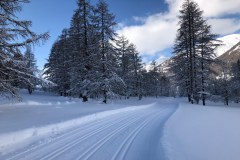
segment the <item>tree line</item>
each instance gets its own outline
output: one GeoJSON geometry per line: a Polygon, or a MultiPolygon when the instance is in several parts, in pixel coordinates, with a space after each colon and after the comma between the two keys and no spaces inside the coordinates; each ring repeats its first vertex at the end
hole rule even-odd
{"type": "MultiPolygon", "coordinates": [[[[77,7],[73,14],[69,28],[63,30],[62,33],[53,45],[47,64],[45,66],[45,74],[48,80],[53,82],[58,86],[51,88],[56,92],[63,96],[73,96],[82,97],[84,102],[88,100],[89,97],[94,98],[102,98],[105,104],[109,98],[119,98],[123,97],[128,98],[132,95],[140,98],[145,95],[152,95],[157,96],[159,95],[157,87],[160,81],[168,81],[164,75],[157,71],[157,66],[155,62],[151,71],[147,72],[143,65],[141,58],[135,46],[131,43],[123,36],[118,35],[115,30],[116,26],[115,17],[109,10],[106,1],[101,0],[94,6],[87,0],[78,0],[77,7]]],[[[163,91],[167,86],[161,86],[163,91]]],[[[167,94],[162,91],[162,94],[167,94]]]]}

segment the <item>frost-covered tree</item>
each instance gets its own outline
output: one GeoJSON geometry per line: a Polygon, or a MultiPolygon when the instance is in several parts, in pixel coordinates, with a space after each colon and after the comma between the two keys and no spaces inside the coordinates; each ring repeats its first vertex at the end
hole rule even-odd
{"type": "Polygon", "coordinates": [[[159,81],[160,77],[159,68],[156,62],[157,61],[152,61],[150,65],[150,69],[148,74],[149,74],[151,78],[148,83],[147,86],[148,84],[149,90],[149,94],[153,96],[158,97],[159,95],[159,81]]]}
{"type": "Polygon", "coordinates": [[[68,30],[64,29],[58,39],[54,44],[51,50],[50,57],[49,55],[48,63],[45,64],[44,69],[45,70],[44,74],[45,74],[47,79],[56,84],[56,86],[54,86],[54,91],[58,93],[62,96],[66,96],[69,94],[70,84],[70,69],[69,67],[71,62],[70,60],[71,56],[70,53],[71,49],[69,43],[71,41],[67,41],[69,40],[68,30]]]}
{"type": "Polygon", "coordinates": [[[134,55],[136,51],[130,44],[126,37],[122,36],[116,41],[117,49],[117,53],[119,57],[118,64],[119,62],[119,66],[118,73],[119,75],[122,79],[125,82],[126,86],[124,89],[124,93],[122,94],[126,97],[124,98],[129,98],[129,96],[134,94],[132,83],[134,70],[134,55]]]}
{"type": "Polygon", "coordinates": [[[129,76],[129,80],[131,91],[131,96],[138,96],[140,101],[142,99],[143,91],[142,85],[143,83],[143,76],[142,72],[143,68],[143,64],[140,55],[139,57],[139,53],[136,48],[133,44],[130,44],[128,48],[129,48],[130,54],[130,70],[128,74],[129,76]]]}
{"type": "Polygon", "coordinates": [[[35,56],[33,52],[32,51],[31,46],[27,46],[26,50],[24,54],[24,58],[26,59],[26,72],[30,75],[25,77],[30,81],[30,84],[27,86],[26,87],[28,90],[29,94],[31,94],[36,86],[37,84],[37,80],[35,76],[37,72],[37,68],[35,56]]]}
{"type": "Polygon", "coordinates": [[[27,70],[26,61],[22,53],[21,52],[21,48],[23,48],[30,44],[36,44],[43,40],[46,40],[48,37],[48,33],[38,35],[30,30],[31,25],[31,21],[19,20],[16,14],[22,9],[21,5],[28,2],[28,0],[1,0],[0,3],[0,94],[10,97],[11,96],[15,97],[18,96],[17,91],[18,87],[14,85],[17,82],[22,82],[28,85],[32,85],[30,81],[26,77],[26,75],[32,76],[25,71],[27,70]]]}
{"type": "Polygon", "coordinates": [[[184,89],[183,93],[188,97],[189,102],[193,103],[194,101],[198,102],[201,97],[203,101],[203,105],[205,105],[205,97],[206,91],[207,81],[209,74],[210,65],[213,60],[214,54],[213,50],[217,47],[213,42],[216,36],[216,35],[211,34],[211,26],[207,25],[206,20],[203,19],[202,12],[198,6],[198,4],[192,0],[185,0],[180,11],[179,20],[179,27],[176,38],[174,48],[174,53],[175,55],[172,70],[175,75],[176,80],[175,80],[180,88],[184,89]]]}
{"type": "Polygon", "coordinates": [[[95,41],[95,36],[97,36],[95,30],[95,26],[93,26],[94,13],[93,12],[93,7],[88,0],[78,0],[78,7],[75,11],[71,21],[70,33],[70,37],[72,49],[71,56],[72,56],[71,61],[71,67],[70,65],[71,71],[71,87],[70,91],[74,94],[79,94],[80,97],[82,97],[84,102],[88,101],[89,93],[89,86],[91,81],[89,75],[92,74],[93,57],[96,55],[93,52],[96,46],[94,45],[95,41]]]}
{"type": "Polygon", "coordinates": [[[171,84],[170,79],[163,71],[159,71],[159,81],[158,92],[160,93],[157,93],[161,96],[169,96],[170,94],[170,90],[171,86],[170,86],[171,84]]]}
{"type": "Polygon", "coordinates": [[[200,85],[199,83],[200,88],[198,92],[201,96],[201,97],[203,104],[204,105],[205,105],[206,95],[210,94],[209,93],[209,87],[207,87],[211,84],[207,82],[209,82],[211,77],[210,76],[213,72],[211,64],[213,64],[215,61],[216,54],[215,56],[214,51],[217,48],[218,44],[217,40],[216,42],[216,37],[217,35],[211,33],[211,26],[210,26],[205,23],[204,23],[202,27],[202,29],[200,33],[199,44],[198,42],[197,52],[201,53],[200,54],[199,61],[198,63],[200,63],[200,69],[197,69],[200,76],[198,76],[196,77],[201,79],[200,85]]]}
{"type": "Polygon", "coordinates": [[[108,99],[115,97],[119,97],[123,96],[127,97],[132,96],[139,96],[140,100],[144,92],[143,89],[143,66],[139,54],[134,45],[130,43],[125,37],[118,37],[114,28],[116,24],[114,15],[109,12],[107,3],[101,0],[93,7],[88,0],[79,0],[77,9],[74,12],[69,30],[68,35],[62,34],[58,40],[53,45],[48,62],[45,66],[45,74],[49,80],[58,85],[54,90],[60,93],[65,83],[70,84],[68,90],[63,89],[73,96],[78,96],[84,99],[82,101],[87,101],[89,97],[94,98],[103,98],[103,102],[106,103],[108,99]],[[68,79],[64,79],[63,77],[68,77],[68,79]],[[60,66],[68,66],[64,68],[60,66]],[[64,74],[68,76],[63,76],[64,74]]]}
{"type": "Polygon", "coordinates": [[[101,0],[98,3],[95,11],[96,13],[96,18],[97,24],[99,28],[99,52],[100,60],[98,64],[100,69],[98,73],[99,73],[99,76],[97,80],[97,84],[103,95],[103,102],[107,104],[107,99],[111,97],[116,95],[116,90],[120,90],[121,88],[125,87],[124,81],[121,79],[117,73],[117,61],[118,57],[117,53],[114,48],[113,43],[116,39],[116,33],[114,29],[114,28],[116,24],[115,19],[114,21],[115,17],[112,13],[109,12],[108,6],[105,1],[101,0]]]}

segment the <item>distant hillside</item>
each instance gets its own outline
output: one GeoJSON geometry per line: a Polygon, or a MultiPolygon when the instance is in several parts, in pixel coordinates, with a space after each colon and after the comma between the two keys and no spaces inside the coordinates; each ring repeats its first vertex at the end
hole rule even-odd
{"type": "Polygon", "coordinates": [[[217,48],[215,52],[217,58],[218,57],[219,57],[224,54],[237,44],[239,41],[240,43],[240,34],[233,34],[225,36],[217,39],[223,42],[220,42],[223,44],[217,48]]]}
{"type": "Polygon", "coordinates": [[[217,58],[217,59],[222,61],[227,64],[229,64],[236,63],[239,58],[240,60],[240,39],[239,41],[236,45],[226,52],[217,58]]]}
{"type": "MultiPolygon", "coordinates": [[[[233,34],[231,35],[225,36],[218,39],[219,40],[221,41],[222,45],[218,47],[216,51],[215,52],[216,56],[216,60],[217,60],[224,63],[225,65],[229,65],[229,67],[233,63],[237,62],[238,59],[240,59],[240,34],[233,34]]],[[[171,62],[172,64],[174,59],[170,58],[159,65],[160,69],[165,72],[168,72],[171,62]]],[[[221,67],[219,65],[213,64],[212,67],[216,73],[220,74],[222,71],[221,67]]]]}
{"type": "Polygon", "coordinates": [[[214,67],[212,67],[215,72],[219,74],[224,71],[222,70],[225,69],[230,69],[230,68],[234,62],[235,64],[239,58],[240,60],[240,41],[235,45],[231,48],[231,49],[227,51],[223,54],[217,58],[216,59],[217,61],[222,63],[222,66],[220,65],[215,64],[211,65],[214,67]],[[222,67],[223,65],[224,67],[223,69],[222,67]]]}

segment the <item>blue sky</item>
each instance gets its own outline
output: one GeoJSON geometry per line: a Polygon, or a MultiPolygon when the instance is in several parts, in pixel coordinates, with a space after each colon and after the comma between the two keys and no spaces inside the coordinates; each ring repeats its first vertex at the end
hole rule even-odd
{"type": "MultiPolygon", "coordinates": [[[[110,11],[116,15],[116,20],[119,25],[118,33],[123,34],[132,42],[136,45],[142,56],[145,62],[155,59],[163,60],[170,56],[171,48],[173,44],[177,28],[177,18],[178,11],[182,3],[182,0],[105,0],[109,5],[110,11]]],[[[51,38],[43,45],[35,47],[34,51],[39,68],[42,69],[49,55],[51,47],[53,43],[61,33],[63,28],[69,27],[71,18],[74,10],[77,7],[76,0],[31,0],[31,2],[23,5],[23,9],[19,16],[21,19],[30,20],[33,22],[32,30],[38,33],[49,31],[51,38]]],[[[225,35],[235,33],[239,33],[240,29],[240,1],[232,0],[219,0],[209,1],[207,6],[205,0],[196,0],[199,4],[200,8],[204,11],[204,15],[209,21],[213,28],[214,33],[225,35]]],[[[90,1],[94,4],[98,1],[97,0],[90,1]]]]}
{"type": "MultiPolygon", "coordinates": [[[[50,34],[51,38],[42,45],[40,46],[35,46],[34,51],[37,61],[38,67],[41,69],[46,62],[46,58],[47,59],[50,52],[51,47],[53,43],[61,33],[63,28],[69,27],[71,18],[73,14],[74,9],[78,6],[76,4],[76,0],[31,0],[31,2],[23,5],[23,9],[20,14],[20,18],[33,21],[32,30],[38,33],[42,33],[48,31],[50,34]]],[[[124,0],[119,1],[113,0],[109,0],[105,1],[109,4],[109,8],[111,12],[115,14],[117,23],[122,23],[130,25],[138,23],[132,17],[144,17],[166,10],[166,3],[161,0],[152,0],[150,4],[148,0],[134,0],[130,1],[124,0]]],[[[96,4],[97,0],[91,0],[92,4],[96,4]]]]}

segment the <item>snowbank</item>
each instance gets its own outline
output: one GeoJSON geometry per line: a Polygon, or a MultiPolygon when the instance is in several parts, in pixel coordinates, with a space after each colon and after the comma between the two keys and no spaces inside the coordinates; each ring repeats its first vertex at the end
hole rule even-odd
{"type": "Polygon", "coordinates": [[[76,126],[88,123],[101,119],[105,117],[119,113],[142,109],[153,106],[156,103],[151,104],[139,106],[133,106],[120,109],[106,111],[93,114],[74,119],[59,123],[49,125],[41,127],[25,129],[20,131],[10,133],[6,133],[0,134],[0,153],[3,154],[15,150],[24,145],[30,144],[31,142],[36,140],[45,136],[49,137],[71,128],[76,127],[76,126]]]}
{"type": "Polygon", "coordinates": [[[163,139],[163,144],[167,155],[169,160],[236,160],[240,158],[240,124],[239,126],[240,118],[240,108],[228,107],[212,106],[205,106],[185,104],[183,102],[175,113],[168,121],[165,126],[164,134],[163,139]]]}

